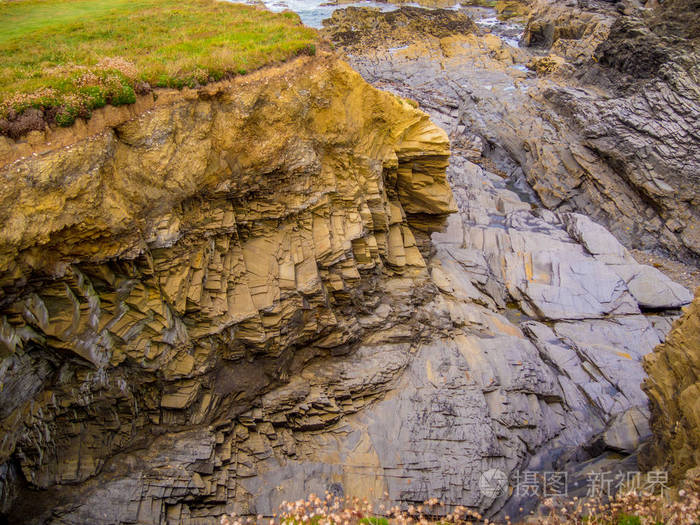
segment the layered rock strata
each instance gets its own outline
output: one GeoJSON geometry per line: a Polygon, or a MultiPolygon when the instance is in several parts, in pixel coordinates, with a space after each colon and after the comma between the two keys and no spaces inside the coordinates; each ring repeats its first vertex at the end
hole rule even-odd
{"type": "Polygon", "coordinates": [[[670,482],[678,482],[686,476],[700,480],[700,289],[698,289],[694,301],[685,311],[683,316],[677,321],[665,342],[644,358],[644,368],[648,375],[643,387],[651,402],[651,426],[654,436],[650,449],[648,460],[651,466],[667,470],[670,474],[670,482]]]}
{"type": "Polygon", "coordinates": [[[409,102],[369,87],[348,67],[327,57],[309,59],[195,92],[161,93],[152,110],[65,150],[52,151],[5,166],[9,232],[3,242],[3,404],[3,512],[13,521],[32,523],[216,523],[223,513],[273,515],[282,501],[325,492],[406,506],[437,497],[447,504],[515,515],[538,504],[513,491],[520,471],[556,471],[594,458],[608,471],[614,458],[634,452],[648,434],[646,398],[641,390],[642,358],[661,342],[691,294],[652,267],[639,265],[610,233],[584,215],[537,208],[526,188],[486,167],[483,140],[464,127],[470,104],[501,102],[506,129],[509,104],[520,103],[516,55],[495,36],[442,37],[354,62],[366,77],[417,100],[451,136],[452,154],[448,166],[448,137],[409,102]],[[491,469],[502,470],[511,486],[501,493],[480,490],[480,475],[491,469]],[[501,65],[471,79],[473,63],[501,65]],[[459,78],[446,65],[452,60],[466,69],[459,78]],[[381,79],[393,60],[393,82],[381,79]]]}
{"type": "MultiPolygon", "coordinates": [[[[626,247],[660,251],[696,266],[700,249],[700,221],[697,198],[700,146],[697,132],[700,115],[697,66],[697,35],[694,31],[694,3],[680,0],[660,6],[653,16],[642,10],[618,18],[619,13],[606,2],[594,3],[587,9],[549,3],[536,4],[524,33],[524,43],[539,46],[533,51],[506,46],[495,34],[467,34],[463,31],[451,31],[449,37],[434,30],[401,50],[389,42],[363,52],[350,45],[351,62],[367,80],[418,100],[421,104],[449,106],[459,113],[459,120],[450,131],[465,130],[464,141],[476,138],[503,151],[517,164],[545,207],[557,211],[582,213],[605,225],[626,247]],[[526,70],[528,65],[540,73],[558,73],[535,77],[526,70]],[[683,29],[679,13],[686,13],[690,24],[683,29]],[[543,46],[550,55],[543,58],[543,46]]],[[[361,28],[365,19],[381,19],[385,14],[349,9],[346,15],[335,14],[324,31],[333,39],[335,20],[361,28]]],[[[451,15],[445,12],[445,28],[451,15]]],[[[432,11],[433,21],[441,17],[432,11]]]]}
{"type": "MultiPolygon", "coordinates": [[[[263,426],[289,454],[295,454],[291,429],[323,428],[341,414],[333,399],[311,403],[299,414],[284,414],[282,400],[268,413],[264,391],[293,379],[311,359],[350,351],[368,330],[357,321],[361,313],[387,310],[385,288],[399,287],[406,307],[432,295],[420,242],[409,225],[411,218],[424,235],[455,207],[444,176],[450,147],[445,133],[405,101],[370,87],[344,63],[324,55],[193,91],[160,91],[150,111],[64,147],[17,160],[2,167],[0,257],[1,450],[3,512],[40,521],[90,487],[94,476],[118,477],[135,469],[140,450],[156,447],[169,463],[142,473],[138,482],[170,494],[156,505],[145,496],[122,508],[118,502],[134,496],[128,487],[117,491],[107,514],[86,508],[85,522],[144,521],[156,523],[170,518],[178,499],[195,490],[197,506],[219,501],[220,513],[241,494],[240,482],[255,458],[234,445],[261,411],[268,417],[263,426]],[[197,439],[180,450],[174,430],[197,439]],[[213,475],[214,465],[231,467],[223,476],[213,475]],[[196,459],[186,469],[177,454],[196,459]]],[[[337,404],[356,411],[378,394],[361,379],[337,404]]],[[[410,326],[396,338],[414,341],[418,337],[410,326]]]]}
{"type": "Polygon", "coordinates": [[[574,207],[605,222],[626,245],[642,248],[659,248],[697,265],[700,249],[700,220],[697,194],[700,152],[700,139],[696,131],[700,125],[700,76],[698,68],[700,45],[699,3],[694,0],[672,0],[646,9],[636,2],[621,3],[613,10],[603,2],[588,3],[583,11],[549,4],[532,14],[524,35],[524,42],[542,44],[571,63],[563,80],[541,88],[542,100],[560,127],[567,129],[566,143],[574,159],[556,183],[553,178],[529,176],[531,181],[545,187],[540,193],[547,206],[561,208],[574,207]],[[596,206],[611,209],[615,194],[632,193],[631,202],[616,204],[617,211],[593,212],[596,206]],[[633,222],[640,214],[654,226],[640,229],[620,222],[633,222]],[[615,219],[616,213],[628,217],[630,221],[615,219]],[[582,147],[590,153],[582,155],[578,152],[582,147]],[[599,195],[602,191],[608,193],[602,200],[599,195]]]}

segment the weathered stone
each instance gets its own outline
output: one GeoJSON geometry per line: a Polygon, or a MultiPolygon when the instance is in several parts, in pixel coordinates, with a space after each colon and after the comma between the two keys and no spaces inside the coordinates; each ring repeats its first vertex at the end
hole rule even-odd
{"type": "Polygon", "coordinates": [[[442,9],[429,10],[412,7],[404,7],[395,11],[383,12],[377,8],[359,7],[350,7],[334,11],[330,19],[323,21],[325,36],[349,51],[369,50],[378,45],[394,47],[414,42],[418,38],[432,37],[441,38],[456,33],[467,34],[477,32],[477,27],[469,17],[457,11],[442,9]]]}
{"type": "MultiPolygon", "coordinates": [[[[494,151],[504,151],[516,162],[544,205],[551,209],[583,213],[606,227],[628,248],[660,249],[687,262],[697,262],[700,243],[700,219],[697,213],[697,179],[700,142],[692,131],[698,127],[699,112],[697,92],[697,40],[691,24],[677,22],[693,16],[693,2],[675,0],[658,7],[654,13],[625,15],[616,22],[620,12],[607,2],[591,2],[587,8],[547,1],[536,2],[525,33],[525,43],[547,46],[560,63],[556,77],[534,78],[523,71],[534,54],[510,47],[493,34],[464,33],[443,24],[444,31],[425,38],[416,37],[403,48],[391,47],[391,33],[376,32],[372,49],[352,49],[351,63],[370,81],[418,101],[449,134],[456,146],[476,135],[482,142],[499,146],[494,151]],[[672,35],[667,39],[661,33],[670,26],[672,35]]],[[[336,29],[355,24],[354,40],[362,40],[362,27],[384,19],[386,14],[347,10],[344,15],[336,12],[323,31],[333,39],[336,29]]]]}
{"type": "Polygon", "coordinates": [[[598,260],[607,263],[618,276],[624,280],[630,293],[642,308],[676,308],[688,304],[692,299],[691,293],[684,287],[672,281],[660,271],[654,267],[638,264],[625,248],[606,230],[583,215],[570,213],[561,215],[568,231],[577,240],[598,260]]]}
{"type": "MultiPolygon", "coordinates": [[[[466,504],[487,514],[529,512],[531,502],[515,493],[484,494],[478,489],[481,472],[497,467],[513,482],[521,470],[551,471],[562,465],[583,480],[582,461],[611,470],[621,467],[608,452],[627,454],[646,434],[642,360],[664,337],[677,310],[642,315],[639,308],[672,309],[684,300],[683,289],[637,263],[606,229],[571,209],[587,209],[577,165],[592,154],[584,148],[559,149],[559,121],[517,112],[524,100],[535,99],[522,51],[509,48],[496,35],[476,35],[460,15],[434,14],[435,33],[403,49],[383,49],[352,59],[369,79],[392,81],[396,90],[417,100],[451,136],[454,154],[448,166],[448,139],[414,104],[372,89],[343,64],[324,54],[193,92],[162,92],[152,110],[60,155],[52,151],[5,169],[13,184],[5,188],[11,226],[0,246],[3,294],[0,322],[0,424],[4,465],[0,467],[3,513],[30,523],[218,523],[221,514],[273,514],[281,502],[324,492],[382,500],[404,507],[437,496],[447,509],[466,504]],[[525,174],[508,163],[478,157],[483,167],[468,162],[482,153],[501,155],[494,144],[524,152],[523,130],[527,130],[527,152],[518,154],[524,170],[545,178],[537,189],[547,205],[549,190],[565,196],[547,211],[521,181],[525,174]],[[70,201],[51,183],[64,181],[70,201]],[[657,279],[652,287],[640,280],[648,275],[657,279]],[[457,209],[438,233],[443,216],[457,209]]],[[[378,21],[377,11],[369,11],[356,38],[378,21]]],[[[604,203],[616,188],[593,184],[604,203]]],[[[395,39],[416,37],[400,30],[395,39]]]]}
{"type": "Polygon", "coordinates": [[[648,375],[643,387],[651,402],[651,426],[654,437],[647,459],[648,465],[666,469],[670,472],[671,482],[679,482],[687,472],[700,467],[700,288],[692,304],[686,308],[683,317],[676,321],[665,342],[644,358],[644,368],[648,375]]]}
{"type": "Polygon", "coordinates": [[[634,407],[621,415],[616,417],[603,434],[603,439],[606,446],[612,449],[630,453],[635,452],[639,447],[650,435],[647,410],[643,410],[638,407],[634,407]]]}
{"type": "MultiPolygon", "coordinates": [[[[60,491],[65,484],[80,485],[66,500],[68,512],[49,495],[24,517],[39,520],[43,512],[73,522],[199,520],[182,498],[214,497],[208,517],[224,512],[228,497],[236,501],[237,481],[224,499],[212,475],[243,477],[256,472],[256,463],[272,456],[281,441],[290,455],[299,448],[289,431],[324,428],[378,396],[371,377],[348,378],[347,394],[305,390],[303,408],[276,401],[271,412],[252,411],[253,402],[316,357],[349,351],[363,332],[355,318],[355,304],[389,327],[435,292],[407,219],[418,213],[426,226],[437,225],[455,207],[444,175],[450,148],[446,135],[408,102],[370,87],[344,63],[324,54],[186,93],[161,91],[153,109],[70,145],[0,167],[7,182],[0,192],[3,227],[0,242],[2,415],[3,511],[22,512],[9,465],[19,465],[29,486],[60,491]],[[213,446],[198,446],[162,463],[152,435],[168,433],[176,440],[167,447],[192,447],[182,429],[195,425],[211,441],[207,425],[237,418],[251,431],[246,438],[221,434],[225,449],[213,456],[213,446]],[[111,472],[113,486],[85,483],[103,473],[104,463],[136,443],[143,449],[143,472],[119,461],[111,472]],[[125,489],[119,515],[107,511],[106,495],[125,489]],[[406,301],[379,305],[393,290],[406,301]],[[403,273],[407,282],[400,287],[389,283],[403,273]],[[237,457],[231,473],[219,467],[237,457]],[[287,426],[281,439],[274,425],[287,426]]],[[[405,363],[387,367],[375,380],[386,384],[405,363]]],[[[396,339],[413,339],[417,329],[410,327],[396,339]]]]}
{"type": "Polygon", "coordinates": [[[559,56],[573,62],[580,62],[590,58],[594,53],[598,45],[607,38],[616,14],[613,7],[605,3],[587,5],[583,8],[570,5],[565,5],[549,0],[537,0],[532,5],[527,23],[521,41],[526,46],[552,49],[559,56]]]}

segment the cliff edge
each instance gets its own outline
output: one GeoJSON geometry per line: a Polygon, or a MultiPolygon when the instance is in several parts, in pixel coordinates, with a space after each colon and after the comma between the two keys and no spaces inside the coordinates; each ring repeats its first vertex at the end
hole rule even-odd
{"type": "MultiPolygon", "coordinates": [[[[185,499],[211,520],[245,499],[235,479],[246,476],[245,452],[230,448],[247,430],[238,420],[253,422],[264,392],[286,382],[316,357],[347,353],[369,329],[358,323],[358,312],[370,312],[392,296],[386,283],[411,277],[401,291],[420,300],[433,294],[421,249],[427,250],[427,232],[455,207],[445,177],[450,148],[446,134],[406,101],[373,88],[336,57],[324,54],[189,91],[159,90],[146,111],[96,132],[61,147],[41,144],[38,152],[1,166],[0,247],[0,473],[3,513],[23,522],[160,522],[185,499]],[[168,456],[166,466],[139,473],[135,465],[150,462],[136,452],[184,430],[198,445],[181,447],[176,442],[151,448],[168,456]],[[119,489],[90,503],[88,495],[101,487],[97,476],[117,482],[119,489]],[[207,462],[213,446],[215,464],[207,462]]],[[[264,425],[268,438],[293,456],[290,428],[320,428],[338,418],[339,411],[320,402],[288,422],[283,413],[264,425]]],[[[373,389],[363,382],[343,400],[346,413],[372,400],[373,389]]]]}

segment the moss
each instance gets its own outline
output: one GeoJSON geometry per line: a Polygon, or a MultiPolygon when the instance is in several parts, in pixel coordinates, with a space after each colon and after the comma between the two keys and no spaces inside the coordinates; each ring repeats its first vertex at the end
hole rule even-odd
{"type": "Polygon", "coordinates": [[[362,518],[359,522],[360,525],[389,525],[388,519],[384,517],[369,517],[367,518],[362,518]]]}
{"type": "Polygon", "coordinates": [[[64,106],[60,108],[55,117],[55,123],[60,126],[65,127],[72,125],[75,121],[78,115],[78,108],[70,106],[64,106]]]}
{"type": "Polygon", "coordinates": [[[618,518],[617,525],[641,525],[641,521],[640,517],[633,515],[623,514],[618,518]]]}
{"type": "Polygon", "coordinates": [[[100,108],[105,106],[107,103],[105,91],[104,89],[98,86],[86,86],[88,87],[81,88],[80,92],[84,97],[86,101],[86,106],[91,110],[100,108]]]}
{"type": "Polygon", "coordinates": [[[114,93],[112,93],[110,99],[110,103],[115,106],[125,105],[134,103],[136,101],[136,97],[134,89],[129,85],[121,85],[120,88],[116,89],[114,93]]]}

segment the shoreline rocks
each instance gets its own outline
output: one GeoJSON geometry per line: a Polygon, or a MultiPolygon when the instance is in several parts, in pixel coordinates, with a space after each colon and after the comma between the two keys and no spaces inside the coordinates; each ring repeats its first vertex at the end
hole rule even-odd
{"type": "MultiPolygon", "coordinates": [[[[602,225],[576,210],[581,210],[595,218],[607,211],[630,233],[620,236],[625,244],[643,228],[655,228],[623,215],[618,208],[646,206],[634,191],[614,179],[612,169],[585,149],[560,117],[550,115],[543,89],[565,89],[564,80],[539,80],[523,71],[529,52],[510,48],[494,35],[454,34],[440,38],[428,36],[398,50],[385,46],[363,51],[349,50],[350,63],[371,83],[417,101],[450,136],[453,149],[448,175],[460,212],[449,219],[446,231],[432,234],[436,254],[429,262],[432,278],[448,306],[453,326],[450,341],[467,340],[468,351],[460,344],[470,377],[476,377],[487,403],[491,425],[502,442],[491,455],[495,460],[479,468],[504,470],[511,484],[519,471],[568,470],[573,482],[586,483],[580,466],[589,460],[604,470],[635,471],[639,445],[649,438],[647,400],[639,385],[645,376],[640,360],[664,339],[681,305],[689,303],[693,295],[651,266],[638,265],[626,248],[602,225]],[[592,183],[584,197],[570,191],[581,162],[599,177],[610,176],[604,193],[592,183]],[[517,369],[520,365],[553,389],[544,392],[524,386],[491,359],[504,359],[517,369]],[[547,209],[517,181],[527,175],[547,209]],[[483,318],[496,311],[507,322],[496,328],[483,318]],[[486,333],[498,342],[499,353],[482,336],[486,333]],[[589,195],[595,195],[600,208],[585,203],[589,195]],[[555,203],[549,191],[562,192],[555,203]],[[530,405],[518,396],[524,392],[530,405]],[[516,339],[500,339],[507,333],[516,339]]],[[[539,501],[515,497],[485,502],[474,488],[461,497],[475,505],[489,505],[487,512],[515,517],[536,509],[539,501]]],[[[436,490],[448,490],[432,477],[421,481],[436,490]]],[[[477,467],[469,466],[462,475],[471,480],[477,467]]],[[[486,432],[480,440],[490,442],[486,432]]]]}
{"type": "MultiPolygon", "coordinates": [[[[549,57],[541,57],[541,50],[516,49],[503,43],[496,35],[450,31],[416,38],[408,47],[393,49],[389,43],[369,49],[347,47],[350,61],[371,83],[392,89],[428,107],[437,102],[460,112],[457,124],[486,143],[502,149],[520,168],[545,207],[557,211],[582,213],[605,225],[628,248],[654,251],[696,266],[700,258],[700,220],[696,194],[700,141],[694,132],[700,120],[697,74],[697,37],[679,32],[661,38],[649,28],[662,23],[664,10],[688,12],[693,5],[679,1],[675,6],[658,8],[657,18],[638,14],[621,15],[606,2],[582,9],[545,3],[534,5],[523,40],[548,46],[549,57]],[[663,73],[649,77],[646,73],[635,76],[634,50],[639,47],[664,56],[663,73]],[[543,76],[535,78],[525,73],[528,63],[543,76]],[[409,88],[418,83],[425,94],[409,88]]],[[[387,14],[350,11],[333,16],[362,28],[362,19],[383,19],[387,14]]],[[[333,38],[334,19],[328,20],[325,33],[333,38]]],[[[375,38],[392,39],[384,31],[375,38]]]]}
{"type": "Polygon", "coordinates": [[[700,480],[700,374],[700,287],[691,305],[684,309],[684,315],[675,322],[665,342],[644,358],[643,365],[648,375],[642,387],[650,399],[651,413],[651,427],[655,435],[643,459],[649,467],[662,469],[669,472],[669,484],[677,484],[685,478],[700,480]]]}
{"type": "MultiPolygon", "coordinates": [[[[359,53],[348,58],[365,79],[396,94],[377,91],[337,58],[325,54],[196,91],[162,93],[151,110],[62,150],[49,151],[2,168],[6,227],[0,240],[0,363],[1,499],[7,519],[29,523],[217,523],[221,514],[272,515],[280,503],[328,490],[337,496],[384,497],[402,507],[438,497],[449,507],[465,504],[488,515],[528,513],[539,501],[478,489],[482,473],[500,469],[512,487],[521,471],[570,470],[577,481],[587,460],[607,469],[634,470],[638,445],[648,438],[643,362],[666,337],[691,294],[652,267],[638,264],[624,245],[642,231],[644,243],[657,245],[658,213],[586,146],[548,104],[563,92],[602,104],[592,93],[534,77],[524,69],[530,54],[507,46],[494,34],[481,35],[463,15],[437,15],[423,39],[396,50],[406,33],[366,45],[361,32],[347,41],[359,53]],[[582,184],[582,164],[599,178],[582,184]],[[595,218],[615,218],[612,233],[595,218]],[[529,178],[539,198],[521,180],[529,178]]],[[[347,10],[371,25],[389,21],[372,10],[347,10]]],[[[416,25],[422,15],[413,9],[390,20],[416,25]]],[[[353,24],[341,14],[340,36],[353,24]]]]}

